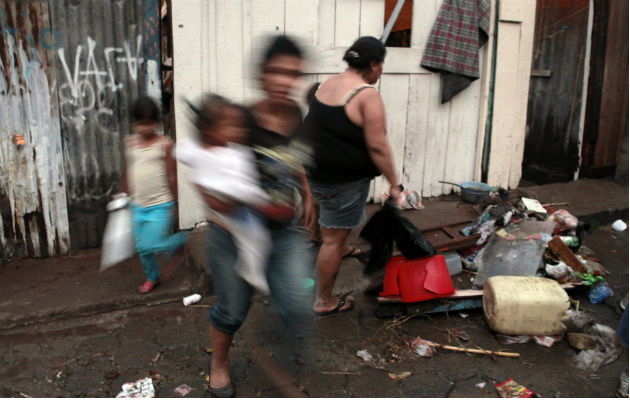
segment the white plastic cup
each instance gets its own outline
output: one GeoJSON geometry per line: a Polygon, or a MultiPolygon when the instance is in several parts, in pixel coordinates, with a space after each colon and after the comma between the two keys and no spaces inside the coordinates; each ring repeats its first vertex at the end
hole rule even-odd
{"type": "Polygon", "coordinates": [[[183,304],[186,306],[188,306],[194,303],[196,303],[201,300],[201,295],[197,294],[194,294],[183,298],[183,304]]]}
{"type": "Polygon", "coordinates": [[[627,229],[627,225],[626,224],[623,220],[619,219],[612,224],[612,228],[616,231],[621,232],[626,230],[627,229]]]}

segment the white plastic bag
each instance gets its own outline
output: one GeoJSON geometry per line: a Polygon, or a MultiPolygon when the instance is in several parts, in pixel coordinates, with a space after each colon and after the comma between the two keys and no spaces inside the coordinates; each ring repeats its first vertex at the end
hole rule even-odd
{"type": "Polygon", "coordinates": [[[129,198],[125,195],[116,195],[114,199],[106,206],[109,213],[107,223],[105,228],[101,250],[102,254],[100,272],[131,257],[135,254],[135,240],[133,235],[132,222],[132,213],[128,206],[129,198]]]}

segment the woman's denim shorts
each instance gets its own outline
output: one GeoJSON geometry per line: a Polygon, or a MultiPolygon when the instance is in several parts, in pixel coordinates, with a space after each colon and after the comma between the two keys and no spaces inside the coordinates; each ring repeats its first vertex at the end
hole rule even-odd
{"type": "Polygon", "coordinates": [[[353,229],[360,226],[366,220],[365,208],[369,192],[371,178],[365,178],[356,181],[341,183],[325,183],[320,181],[309,179],[311,189],[313,196],[319,204],[319,226],[330,229],[353,229]]]}

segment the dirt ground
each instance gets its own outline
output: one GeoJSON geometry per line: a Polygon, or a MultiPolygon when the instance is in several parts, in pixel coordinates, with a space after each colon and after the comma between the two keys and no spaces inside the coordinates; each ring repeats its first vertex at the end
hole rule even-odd
{"type": "MultiPolygon", "coordinates": [[[[628,352],[625,348],[618,359],[592,373],[575,368],[575,350],[564,340],[548,348],[533,343],[501,345],[486,323],[481,310],[415,317],[403,322],[402,318],[375,318],[377,305],[374,296],[362,294],[361,288],[367,285],[357,259],[345,260],[339,279],[339,291],[354,287],[357,305],[352,312],[313,319],[312,335],[299,340],[304,351],[295,358],[294,348],[271,304],[264,297],[257,297],[245,324],[237,334],[231,352],[231,373],[239,397],[282,397],[290,393],[277,371],[286,370],[303,394],[313,397],[499,397],[494,385],[511,378],[544,397],[614,397],[620,374],[628,365],[628,352]],[[442,351],[431,358],[421,358],[413,353],[406,344],[417,336],[443,344],[464,344],[470,347],[518,352],[519,358],[492,357],[442,351]],[[369,365],[355,354],[364,349],[384,363],[369,365]],[[387,374],[411,372],[407,378],[394,380],[387,374]]],[[[0,397],[113,397],[119,393],[123,383],[152,376],[157,397],[178,397],[172,390],[184,383],[194,389],[186,397],[209,397],[206,379],[211,353],[206,312],[213,297],[205,297],[195,306],[185,307],[179,302],[133,308],[17,328],[0,330],[0,397]]],[[[615,293],[605,304],[591,305],[584,291],[571,291],[570,297],[580,300],[581,308],[590,312],[599,322],[616,329],[620,319],[618,304],[628,291],[628,232],[616,233],[605,226],[587,236],[586,243],[611,273],[608,280],[615,293]]]]}

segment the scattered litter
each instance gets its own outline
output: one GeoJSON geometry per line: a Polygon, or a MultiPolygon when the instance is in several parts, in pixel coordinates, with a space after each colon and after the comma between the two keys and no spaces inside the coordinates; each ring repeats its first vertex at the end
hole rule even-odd
{"type": "Polygon", "coordinates": [[[115,398],[151,398],[155,397],[155,390],[151,378],[147,377],[134,382],[126,383],[122,385],[122,391],[115,398]]]}
{"type": "Polygon", "coordinates": [[[575,236],[560,236],[560,238],[565,245],[571,247],[578,247],[580,243],[579,238],[575,236]]]}
{"type": "Polygon", "coordinates": [[[581,279],[583,285],[588,286],[594,285],[600,282],[604,282],[605,280],[605,275],[598,271],[594,271],[593,273],[583,273],[575,272],[574,275],[580,279],[581,279]]]}
{"type": "Polygon", "coordinates": [[[398,374],[394,373],[388,373],[389,378],[393,379],[394,380],[399,380],[404,379],[408,377],[412,374],[410,371],[406,371],[398,374]]]}
{"type": "Polygon", "coordinates": [[[525,335],[510,335],[498,334],[496,335],[498,340],[501,344],[520,344],[529,342],[531,340],[531,336],[525,335]]]}
{"type": "Polygon", "coordinates": [[[161,353],[163,352],[159,351],[152,359],[153,362],[157,362],[161,357],[161,353]]]}
{"type": "Polygon", "coordinates": [[[521,199],[527,210],[545,214],[547,213],[547,211],[538,200],[530,198],[524,197],[521,198],[521,199]]]}
{"type": "Polygon", "coordinates": [[[475,385],[475,386],[480,389],[481,389],[485,388],[486,384],[486,382],[480,382],[475,385]]]}
{"type": "Polygon", "coordinates": [[[495,385],[497,391],[502,398],[530,398],[534,396],[535,392],[531,391],[525,387],[519,384],[512,379],[509,379],[506,381],[495,385]]]}
{"type": "Polygon", "coordinates": [[[519,344],[526,343],[530,341],[533,341],[538,344],[547,347],[552,347],[556,343],[562,340],[562,335],[546,336],[522,335],[511,335],[497,334],[497,338],[501,344],[519,344]]]}
{"type": "Polygon", "coordinates": [[[589,292],[589,299],[592,304],[596,304],[601,303],[607,298],[614,294],[613,292],[607,284],[603,282],[600,282],[593,287],[589,292]]]}
{"type": "Polygon", "coordinates": [[[588,334],[595,338],[596,344],[595,348],[581,351],[576,357],[577,363],[577,367],[588,371],[595,371],[602,366],[612,362],[618,358],[622,351],[622,347],[617,337],[617,332],[611,328],[605,325],[597,323],[585,329],[584,333],[588,334]]]}
{"type": "Polygon", "coordinates": [[[431,357],[434,355],[434,351],[431,345],[431,342],[425,340],[417,336],[411,343],[410,345],[414,352],[419,355],[423,357],[431,357]]]}
{"type": "Polygon", "coordinates": [[[175,393],[181,397],[182,397],[186,396],[189,392],[193,390],[191,387],[185,384],[183,384],[174,389],[174,393],[175,393]]]}
{"type": "Polygon", "coordinates": [[[562,209],[553,213],[553,218],[568,230],[572,230],[577,228],[578,224],[578,219],[566,210],[562,209]]]}
{"type": "Polygon", "coordinates": [[[588,273],[587,269],[584,265],[574,254],[562,241],[557,235],[556,237],[548,243],[550,250],[559,257],[559,259],[568,265],[575,271],[583,273],[588,273]]]}
{"type": "Polygon", "coordinates": [[[460,255],[455,251],[447,251],[443,253],[447,266],[450,276],[456,275],[462,272],[462,260],[460,255]]]}
{"type": "Polygon", "coordinates": [[[564,317],[563,316],[562,321],[567,328],[567,332],[582,332],[588,328],[588,326],[595,322],[594,318],[589,314],[585,312],[581,311],[567,310],[564,317]]]}
{"type": "Polygon", "coordinates": [[[591,335],[583,333],[578,333],[574,332],[572,333],[568,333],[567,336],[568,341],[571,346],[578,350],[585,350],[594,349],[597,345],[597,341],[595,337],[591,335]]]}
{"type": "Polygon", "coordinates": [[[213,352],[213,348],[211,347],[207,347],[203,349],[205,353],[209,354],[213,352]]]}
{"type": "Polygon", "coordinates": [[[612,229],[619,232],[625,231],[627,228],[627,227],[626,223],[622,220],[618,219],[619,220],[614,221],[612,225],[612,229]]]}
{"type": "Polygon", "coordinates": [[[476,245],[481,245],[485,243],[490,235],[496,231],[496,221],[492,220],[484,223],[480,226],[478,227],[476,231],[480,234],[480,238],[477,240],[476,245]]]}
{"type": "Polygon", "coordinates": [[[356,355],[363,359],[365,362],[369,362],[373,360],[373,356],[365,349],[357,351],[356,355]]]}
{"type": "Polygon", "coordinates": [[[27,398],[31,398],[33,397],[22,392],[19,393],[21,397],[27,398]]]}
{"type": "Polygon", "coordinates": [[[197,294],[193,294],[183,298],[183,304],[186,306],[196,303],[201,300],[201,295],[197,294]]]}
{"type": "Polygon", "coordinates": [[[559,280],[571,274],[574,271],[568,265],[563,262],[559,262],[557,265],[547,264],[545,266],[545,272],[550,276],[557,280],[559,280]]]}
{"type": "Polygon", "coordinates": [[[542,345],[546,347],[551,347],[556,343],[562,340],[562,335],[556,335],[552,336],[534,336],[533,338],[536,344],[542,345]]]}
{"type": "Polygon", "coordinates": [[[178,325],[181,325],[183,320],[182,320],[181,316],[176,316],[176,321],[178,325]]]}
{"type": "Polygon", "coordinates": [[[465,319],[465,318],[469,317],[469,314],[463,313],[459,313],[460,316],[465,319]]]}
{"type": "Polygon", "coordinates": [[[475,257],[479,254],[481,248],[480,248],[473,251],[469,254],[465,255],[465,258],[462,259],[463,266],[467,269],[472,271],[476,271],[477,265],[474,264],[475,257]]]}
{"type": "Polygon", "coordinates": [[[534,276],[541,262],[545,248],[545,244],[541,239],[521,240],[507,240],[496,234],[492,235],[487,244],[479,253],[475,258],[474,263],[478,272],[474,279],[473,285],[482,287],[488,278],[500,275],[519,276],[534,276]]]}
{"type": "Polygon", "coordinates": [[[359,357],[373,368],[380,369],[385,369],[385,359],[378,355],[375,357],[370,354],[366,349],[357,351],[357,356],[359,357]]]}
{"type": "Polygon", "coordinates": [[[209,383],[210,381],[210,377],[211,376],[207,375],[206,374],[205,381],[209,383]]]}

